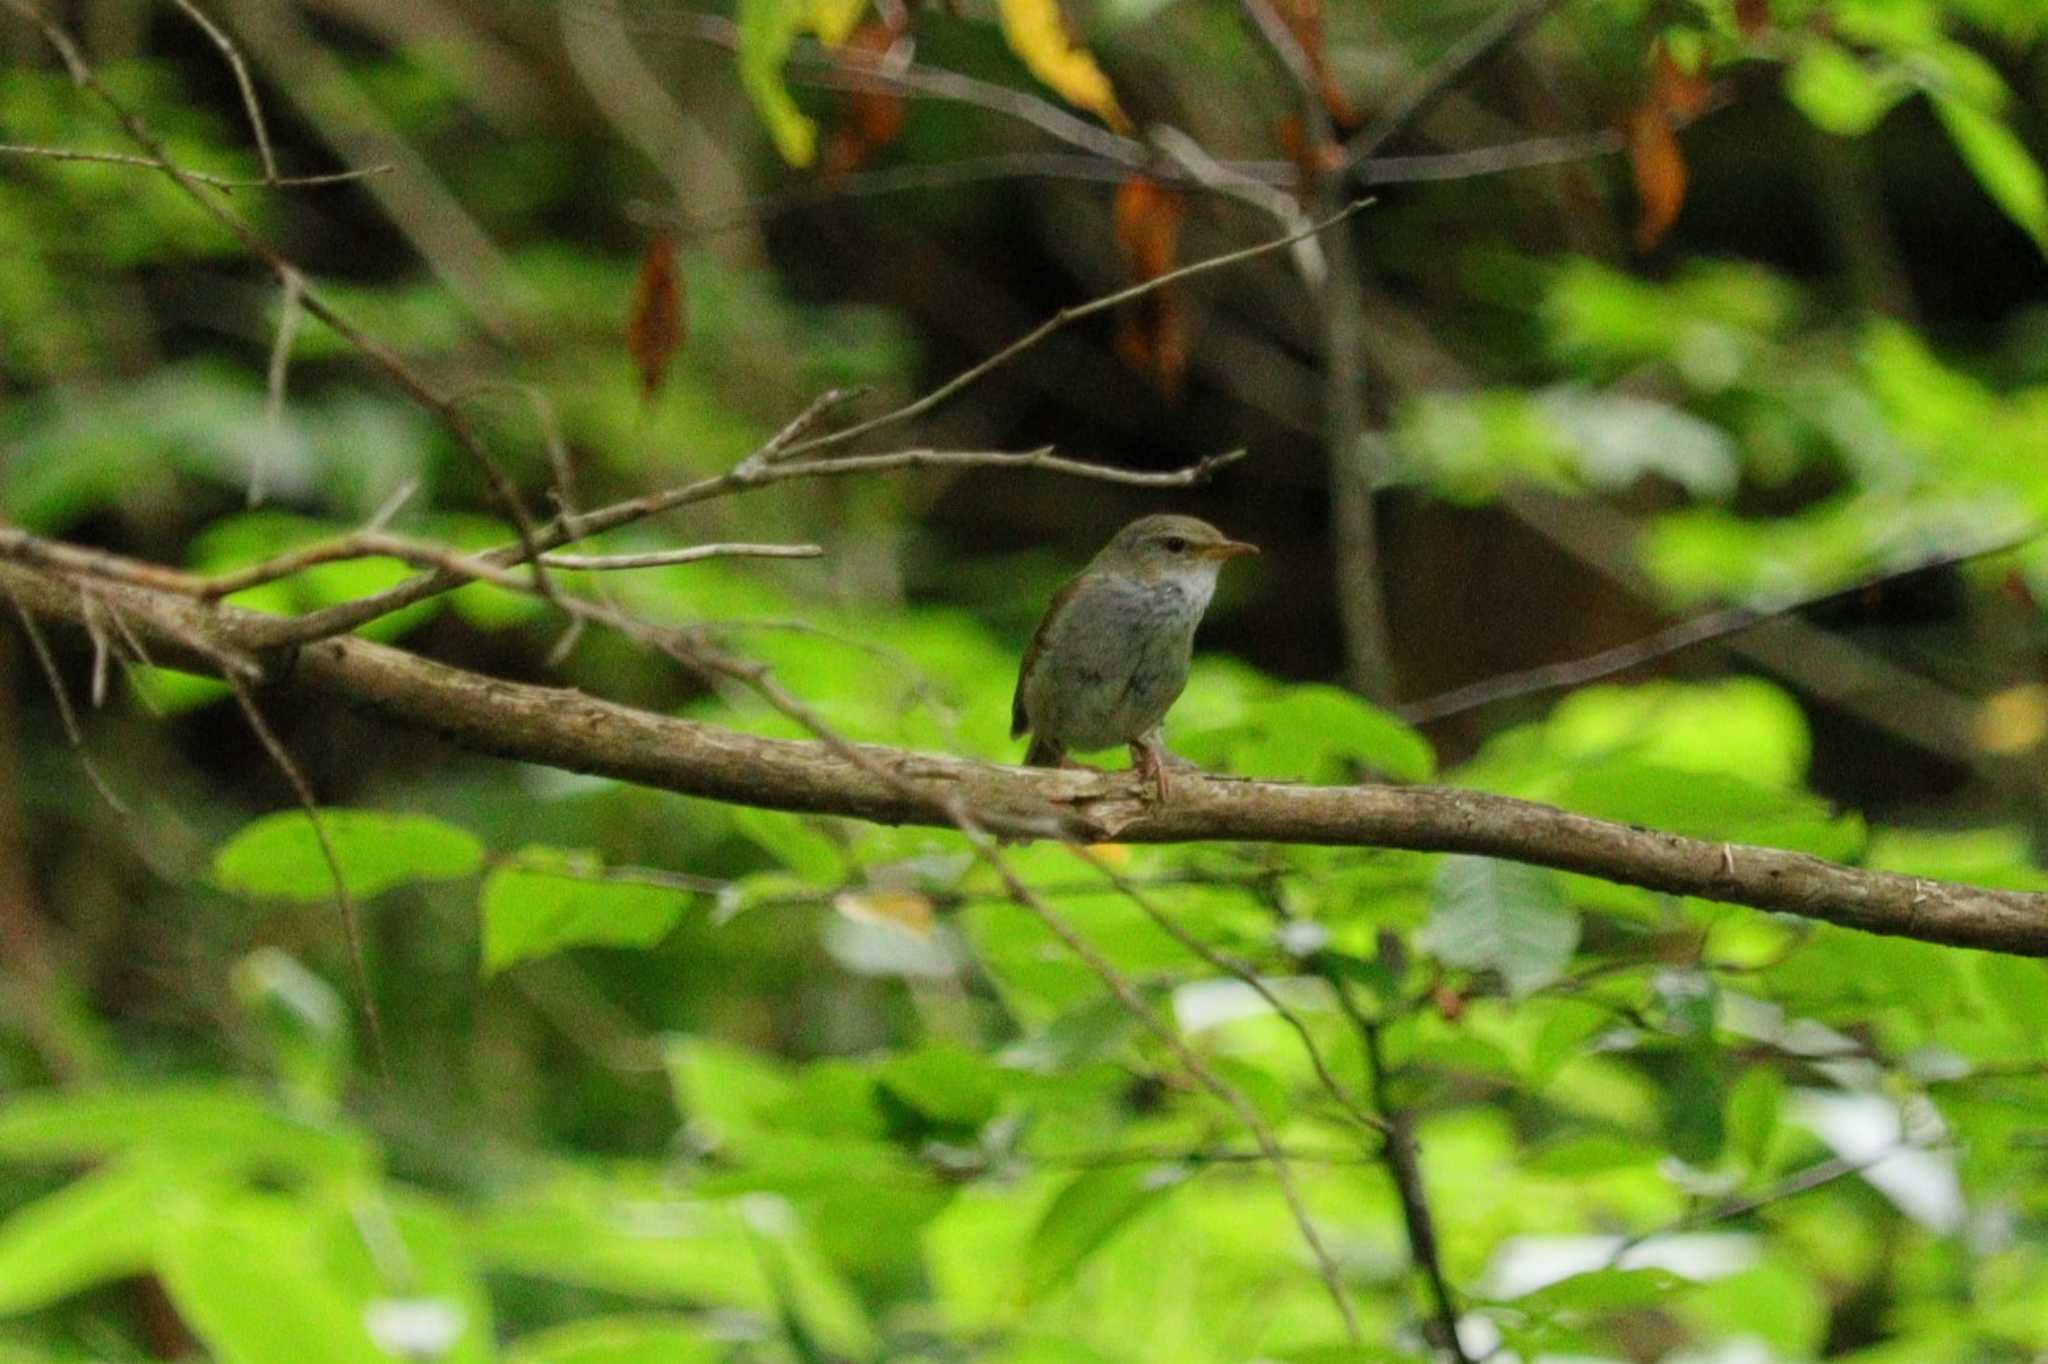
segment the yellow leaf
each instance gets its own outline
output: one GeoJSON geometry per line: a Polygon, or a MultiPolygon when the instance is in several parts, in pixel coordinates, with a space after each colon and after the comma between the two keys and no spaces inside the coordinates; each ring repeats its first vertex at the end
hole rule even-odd
{"type": "Polygon", "coordinates": [[[2048,738],[2048,688],[2038,684],[2027,684],[2006,689],[1988,698],[1979,709],[1973,723],[1973,735],[1978,746],[1987,752],[2010,755],[2026,752],[2048,738]]]}
{"type": "Polygon", "coordinates": [[[825,45],[835,47],[843,45],[854,30],[868,7],[868,0],[811,0],[809,27],[825,45]]]}
{"type": "Polygon", "coordinates": [[[999,0],[1001,21],[1007,43],[1033,74],[1071,103],[1101,116],[1116,132],[1129,134],[1133,127],[1119,105],[1109,80],[1089,52],[1076,42],[1058,0],[999,0]]]}

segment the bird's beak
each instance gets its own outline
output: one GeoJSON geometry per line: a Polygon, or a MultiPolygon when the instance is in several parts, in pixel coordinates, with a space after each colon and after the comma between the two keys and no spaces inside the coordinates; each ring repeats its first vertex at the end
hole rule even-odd
{"type": "Polygon", "coordinates": [[[1229,540],[1224,540],[1201,548],[1199,552],[1201,556],[1221,560],[1226,560],[1237,557],[1260,554],[1258,546],[1248,543],[1229,540]]]}

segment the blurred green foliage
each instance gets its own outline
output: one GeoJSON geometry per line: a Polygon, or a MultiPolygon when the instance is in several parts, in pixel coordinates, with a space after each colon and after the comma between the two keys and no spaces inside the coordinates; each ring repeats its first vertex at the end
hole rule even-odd
{"type": "MultiPolygon", "coordinates": [[[[717,805],[565,773],[491,765],[342,716],[283,716],[285,741],[321,779],[326,847],[207,680],[139,665],[87,735],[133,814],[99,805],[55,722],[23,726],[0,795],[30,834],[21,867],[59,946],[0,987],[0,1364],[142,1359],[640,1361],[1364,1361],[1428,1359],[1421,1294],[1379,1141],[1325,1090],[1296,1033],[1264,1001],[1148,919],[1086,858],[1040,843],[1004,855],[1278,1135],[1362,1323],[1350,1344],[1247,1132],[955,836],[717,805]],[[334,908],[330,850],[361,909],[388,1057],[372,1057],[334,908]]],[[[1355,1103],[1376,1092],[1413,1114],[1445,1261],[1475,1355],[1596,1360],[2028,1361],[2048,1352],[2048,1028],[2041,963],[1906,942],[1485,859],[1304,846],[1097,848],[1187,932],[1268,980],[1355,1103]]],[[[1639,564],[1672,604],[1783,604],[2033,532],[2048,504],[2048,351],[1986,356],[1755,262],[1687,257],[1651,273],[1582,253],[1535,254],[1502,233],[1450,250],[1461,302],[1522,343],[1496,379],[1407,401],[1392,430],[1397,478],[1428,503],[1483,507],[1527,489],[1644,500],[1639,564]]],[[[8,522],[215,573],[348,531],[412,484],[392,528],[467,550],[504,541],[500,512],[443,428],[370,379],[342,337],[308,319],[278,406],[264,379],[276,291],[161,179],[128,167],[7,159],[0,195],[0,508],[8,522]],[[272,505],[244,505],[260,466],[272,505]]],[[[639,188],[617,153],[544,126],[444,155],[449,183],[503,235],[483,319],[444,280],[333,248],[331,301],[449,389],[523,488],[550,488],[556,440],[583,506],[727,470],[825,386],[913,387],[912,326],[881,305],[816,302],[761,261],[699,243],[685,251],[690,337],[660,402],[644,404],[621,342],[638,238],[562,226],[639,188]]],[[[1786,686],[1751,676],[1586,686],[1504,720],[1457,752],[1339,689],[1204,656],[1170,724],[1176,750],[1212,770],[1316,782],[1440,781],[1712,839],[1993,886],[2046,890],[2034,810],[1934,807],[1937,828],[1863,816],[1817,790],[1814,725],[1786,686]]],[[[1003,599],[941,606],[898,591],[924,504],[897,484],[775,490],[598,538],[593,553],[744,535],[827,539],[824,565],[714,562],[559,583],[757,657],[834,728],[859,740],[1010,761],[1008,699],[1026,616],[1059,579],[1048,556],[985,557],[1003,599]]],[[[1830,136],[1880,135],[1902,103],[1924,98],[1974,184],[2038,243],[2048,211],[2003,54],[2041,50],[2034,0],[1775,0],[1760,39],[1732,1],[1583,0],[1564,9],[1597,80],[1635,78],[1649,37],[1719,72],[1775,63],[1791,107],[1830,136]]],[[[374,622],[372,637],[765,735],[804,736],[790,717],[598,631],[551,665],[562,623],[531,597],[475,585],[374,622]]],[[[475,137],[477,74],[443,52],[360,41],[346,63],[365,101],[421,143],[475,137]]],[[[252,176],[234,102],[193,89],[194,58],[172,52],[103,68],[190,167],[252,176]]],[[[740,77],[785,155],[805,149],[829,107],[781,85],[796,35],[851,20],[830,6],[746,0],[740,77]]],[[[4,140],[125,151],[100,109],[52,70],[21,65],[0,82],[4,140]]],[[[324,566],[236,597],[254,610],[303,613],[391,585],[404,567],[376,558],[324,566]]],[[[307,251],[382,219],[238,191],[234,206],[307,251]]],[[[1105,59],[1190,7],[1134,0],[1094,16],[1105,59]]],[[[2048,585],[2048,551],[2028,542],[1969,566],[1967,583],[2048,585]]],[[[38,676],[12,648],[5,706],[44,721],[38,676]]],[[[910,142],[959,155],[973,125],[949,123],[910,142]]]]}

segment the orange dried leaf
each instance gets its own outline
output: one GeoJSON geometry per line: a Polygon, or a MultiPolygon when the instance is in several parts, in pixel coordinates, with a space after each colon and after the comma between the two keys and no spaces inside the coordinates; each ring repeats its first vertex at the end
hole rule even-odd
{"type": "Polygon", "coordinates": [[[1341,127],[1350,127],[1360,121],[1357,109],[1336,79],[1328,63],[1325,36],[1325,14],[1322,0],[1274,0],[1275,9],[1301,49],[1330,118],[1341,127]]]}
{"type": "MultiPolygon", "coordinates": [[[[845,116],[834,132],[823,161],[826,176],[845,175],[863,167],[899,137],[907,115],[902,94],[892,90],[873,88],[850,91],[844,105],[845,116]]],[[[900,41],[909,41],[901,28],[886,22],[870,21],[851,34],[842,50],[854,54],[847,64],[857,70],[879,65],[900,41]]],[[[907,10],[900,17],[907,19],[907,10]]]]}
{"type": "Polygon", "coordinates": [[[1174,268],[1177,261],[1180,229],[1185,212],[1185,198],[1180,192],[1143,175],[1128,178],[1118,189],[1113,209],[1116,238],[1133,284],[1158,277],[1174,268]]]}
{"type": "Polygon", "coordinates": [[[1667,114],[1653,105],[1645,104],[1630,112],[1623,128],[1640,207],[1635,237],[1638,250],[1649,251],[1659,243],[1677,219],[1685,197],[1688,181],[1687,165],[1667,114]]]}
{"type": "Polygon", "coordinates": [[[657,232],[645,252],[635,289],[627,330],[627,348],[640,373],[643,401],[652,402],[664,384],[674,357],[681,348],[685,337],[684,290],[673,232],[665,228],[657,232]]]}
{"type": "Polygon", "coordinates": [[[1688,72],[1672,56],[1668,48],[1660,41],[1652,45],[1652,76],[1650,104],[1665,114],[1673,124],[1688,122],[1702,114],[1711,102],[1713,86],[1704,69],[1688,72]]]}
{"type": "MultiPolygon", "coordinates": [[[[1153,281],[1176,267],[1185,202],[1183,194],[1148,177],[1135,176],[1120,185],[1113,211],[1116,239],[1132,284],[1153,281]]],[[[1123,312],[1115,340],[1115,350],[1126,363],[1152,377],[1169,396],[1179,394],[1188,356],[1189,318],[1179,291],[1165,285],[1139,297],[1123,312]]]]}

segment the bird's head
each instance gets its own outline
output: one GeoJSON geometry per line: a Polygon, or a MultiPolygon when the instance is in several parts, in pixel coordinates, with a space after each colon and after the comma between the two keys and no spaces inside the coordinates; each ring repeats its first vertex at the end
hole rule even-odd
{"type": "Polygon", "coordinates": [[[1231,558],[1258,553],[1257,546],[1231,539],[1205,521],[1188,516],[1160,514],[1139,518],[1122,529],[1101,551],[1090,568],[1145,580],[1190,579],[1212,583],[1220,566],[1231,558]]]}

